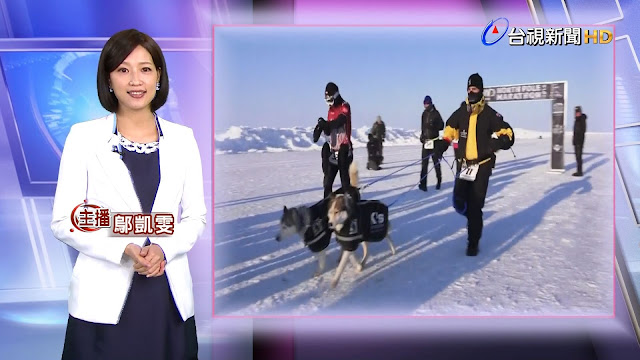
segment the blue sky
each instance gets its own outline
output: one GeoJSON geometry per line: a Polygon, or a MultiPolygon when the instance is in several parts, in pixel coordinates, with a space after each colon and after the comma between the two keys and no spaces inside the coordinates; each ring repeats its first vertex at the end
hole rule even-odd
{"type": "MultiPolygon", "coordinates": [[[[516,47],[508,45],[507,35],[496,45],[486,46],[479,40],[483,28],[385,27],[216,27],[214,37],[214,105],[216,134],[232,125],[277,127],[314,126],[318,117],[327,115],[327,107],[323,100],[324,87],[329,80],[339,85],[341,94],[351,104],[353,127],[370,126],[379,114],[390,127],[419,128],[423,96],[430,95],[445,121],[466,96],[466,82],[469,75],[477,71],[483,78],[485,86],[557,81],[568,81],[568,115],[566,127],[573,128],[573,106],[581,104],[588,117],[588,131],[612,132],[613,126],[613,42],[606,45],[516,47]]],[[[514,127],[550,131],[551,101],[505,102],[491,104],[514,127]]]]}

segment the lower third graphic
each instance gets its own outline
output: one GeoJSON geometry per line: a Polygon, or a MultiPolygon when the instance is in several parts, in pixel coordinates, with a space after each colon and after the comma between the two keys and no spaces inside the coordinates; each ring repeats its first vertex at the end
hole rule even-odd
{"type": "Polygon", "coordinates": [[[174,231],[174,216],[170,213],[149,213],[151,214],[122,212],[112,213],[110,209],[89,203],[86,200],[74,208],[71,213],[71,222],[74,228],[70,229],[71,233],[76,229],[82,232],[93,232],[102,229],[109,229],[110,236],[165,236],[172,235],[174,231]]]}

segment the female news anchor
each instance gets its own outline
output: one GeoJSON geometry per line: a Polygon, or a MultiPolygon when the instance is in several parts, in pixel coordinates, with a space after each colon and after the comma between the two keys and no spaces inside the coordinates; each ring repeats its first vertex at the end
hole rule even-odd
{"type": "Polygon", "coordinates": [[[162,50],[151,37],[134,29],[118,32],[107,41],[100,56],[97,75],[98,96],[103,107],[112,114],[105,117],[73,125],[64,145],[53,209],[51,228],[56,238],[79,251],[70,282],[69,315],[62,359],[197,359],[197,345],[192,284],[187,254],[204,229],[206,212],[200,154],[191,129],[159,118],[155,113],[167,100],[169,88],[168,74],[162,50]],[[75,230],[70,218],[73,208],[86,199],[86,203],[106,207],[112,212],[149,213],[172,213],[175,219],[173,236],[110,237],[108,229],[86,232],[75,230]]]}

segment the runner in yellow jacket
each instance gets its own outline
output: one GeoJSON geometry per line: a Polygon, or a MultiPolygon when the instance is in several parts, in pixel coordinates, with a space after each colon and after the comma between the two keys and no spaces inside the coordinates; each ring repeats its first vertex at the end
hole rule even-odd
{"type": "Polygon", "coordinates": [[[453,199],[454,207],[457,212],[467,217],[468,243],[466,254],[470,256],[477,256],[483,225],[483,215],[482,211],[492,170],[492,155],[499,150],[508,150],[514,143],[513,129],[505,123],[501,115],[485,103],[483,92],[483,80],[477,72],[469,77],[467,85],[467,99],[447,120],[442,140],[437,140],[434,145],[437,158],[440,158],[454,139],[458,138],[458,147],[456,153],[456,157],[458,161],[458,173],[455,180],[453,199]]]}

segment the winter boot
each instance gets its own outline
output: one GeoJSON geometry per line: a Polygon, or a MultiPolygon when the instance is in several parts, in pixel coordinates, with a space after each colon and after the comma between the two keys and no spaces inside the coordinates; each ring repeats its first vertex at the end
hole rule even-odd
{"type": "Polygon", "coordinates": [[[466,253],[467,256],[477,256],[477,255],[479,251],[478,243],[476,242],[469,241],[467,246],[466,253]]]}

